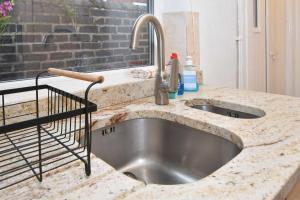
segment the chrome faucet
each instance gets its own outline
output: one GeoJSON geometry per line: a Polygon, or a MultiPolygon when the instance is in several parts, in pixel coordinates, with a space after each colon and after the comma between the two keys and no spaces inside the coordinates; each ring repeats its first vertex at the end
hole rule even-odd
{"type": "Polygon", "coordinates": [[[165,43],[164,32],[161,24],[158,19],[154,16],[150,14],[144,14],[146,15],[141,15],[136,21],[133,27],[130,48],[134,50],[135,49],[137,48],[139,41],[139,36],[142,29],[145,24],[149,22],[153,25],[156,33],[157,39],[157,47],[158,73],[156,74],[155,87],[155,103],[158,105],[168,105],[169,103],[169,99],[168,94],[169,90],[168,81],[164,80],[165,64],[165,43]]]}

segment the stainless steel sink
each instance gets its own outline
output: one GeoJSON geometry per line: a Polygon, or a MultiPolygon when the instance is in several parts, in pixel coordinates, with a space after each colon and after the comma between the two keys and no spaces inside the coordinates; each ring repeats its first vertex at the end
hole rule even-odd
{"type": "Polygon", "coordinates": [[[265,112],[263,110],[256,108],[242,105],[225,102],[221,101],[217,101],[212,99],[195,99],[186,102],[186,105],[192,108],[217,114],[225,116],[234,118],[247,119],[253,119],[260,118],[264,116],[265,116],[265,112]]]}
{"type": "Polygon", "coordinates": [[[116,125],[97,130],[93,133],[92,140],[92,152],[98,157],[125,174],[132,178],[145,182],[147,184],[159,184],[168,185],[190,183],[198,180],[212,173],[224,165],[238,154],[241,150],[238,146],[220,137],[173,122],[160,119],[136,119],[116,124],[116,125]]]}
{"type": "Polygon", "coordinates": [[[249,113],[238,111],[226,108],[224,108],[212,105],[194,105],[191,107],[197,109],[214,113],[219,114],[225,116],[236,118],[247,119],[252,119],[259,118],[261,117],[250,113],[249,113]]]}

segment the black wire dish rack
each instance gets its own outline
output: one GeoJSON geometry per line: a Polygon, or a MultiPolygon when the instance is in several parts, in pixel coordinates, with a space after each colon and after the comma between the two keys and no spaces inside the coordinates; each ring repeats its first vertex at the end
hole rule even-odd
{"type": "Polygon", "coordinates": [[[77,160],[84,162],[86,175],[90,175],[91,171],[91,163],[90,159],[91,149],[91,113],[97,110],[97,105],[88,100],[89,91],[95,84],[103,82],[103,77],[55,69],[52,68],[45,72],[37,74],[35,86],[4,90],[0,90],[1,103],[0,104],[0,189],[3,189],[31,178],[36,177],[41,183],[43,178],[43,173],[47,172],[77,160]],[[92,82],[85,91],[85,98],[81,98],[51,86],[38,84],[39,78],[43,73],[48,73],[56,75],[60,75],[92,82]],[[9,96],[20,99],[24,95],[30,96],[34,95],[35,99],[18,103],[10,104],[6,103],[9,96]],[[43,95],[43,99],[38,97],[43,95]]]}

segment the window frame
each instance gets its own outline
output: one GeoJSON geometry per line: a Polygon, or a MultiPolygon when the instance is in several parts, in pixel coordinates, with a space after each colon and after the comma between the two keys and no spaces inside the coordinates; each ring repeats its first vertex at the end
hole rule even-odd
{"type": "MultiPolygon", "coordinates": [[[[154,46],[155,48],[154,39],[154,28],[149,24],[149,61],[149,66],[154,65],[155,53],[154,46]]],[[[147,0],[147,10],[149,14],[153,14],[154,16],[154,0],[147,0]]],[[[31,78],[16,79],[12,80],[7,80],[1,81],[0,79],[0,84],[3,83],[15,82],[19,82],[28,80],[32,80],[36,78],[33,77],[29,77],[31,78]]],[[[115,71],[121,69],[125,69],[123,68],[119,68],[119,69],[101,70],[90,71],[86,71],[86,73],[95,73],[103,71],[115,71]]],[[[44,78],[48,78],[51,76],[44,76],[40,78],[42,79],[44,78]]]]}

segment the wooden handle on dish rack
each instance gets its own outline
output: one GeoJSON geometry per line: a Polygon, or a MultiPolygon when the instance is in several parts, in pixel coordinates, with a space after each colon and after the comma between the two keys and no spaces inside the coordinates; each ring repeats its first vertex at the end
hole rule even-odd
{"type": "Polygon", "coordinates": [[[76,72],[65,70],[58,69],[52,68],[48,68],[48,73],[51,74],[59,76],[63,76],[75,79],[84,80],[82,81],[96,82],[103,83],[104,79],[104,77],[100,75],[96,75],[83,73],[76,72]]]}

